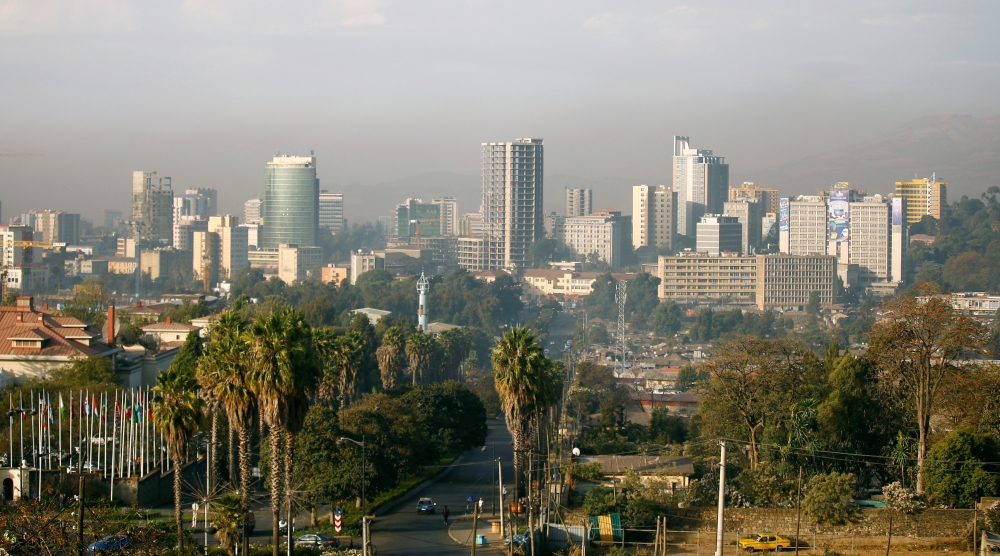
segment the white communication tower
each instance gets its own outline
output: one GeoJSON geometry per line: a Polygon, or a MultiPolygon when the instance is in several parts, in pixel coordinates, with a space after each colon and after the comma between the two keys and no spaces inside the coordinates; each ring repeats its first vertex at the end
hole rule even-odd
{"type": "Polygon", "coordinates": [[[428,324],[427,301],[427,294],[429,291],[429,281],[423,272],[417,282],[417,290],[419,294],[418,321],[418,331],[426,333],[427,331],[428,324]]]}
{"type": "Polygon", "coordinates": [[[617,338],[619,351],[621,358],[621,373],[624,374],[625,368],[626,347],[625,334],[625,308],[627,296],[626,287],[627,289],[627,282],[623,280],[618,280],[616,284],[616,289],[615,300],[618,306],[617,338]]]}

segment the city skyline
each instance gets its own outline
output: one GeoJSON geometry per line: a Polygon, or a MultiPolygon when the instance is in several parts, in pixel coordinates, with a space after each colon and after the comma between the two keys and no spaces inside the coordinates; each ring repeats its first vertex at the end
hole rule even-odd
{"type": "MultiPolygon", "coordinates": [[[[777,172],[773,152],[780,148],[782,161],[797,161],[870,142],[920,118],[944,114],[973,114],[973,121],[944,122],[937,137],[976,140],[974,126],[996,126],[988,118],[999,113],[996,36],[989,29],[1000,7],[976,2],[848,3],[759,7],[733,2],[704,7],[641,2],[622,9],[585,1],[533,8],[530,22],[488,2],[425,10],[399,2],[306,3],[293,13],[259,3],[240,9],[212,0],[190,1],[171,8],[125,2],[60,9],[59,3],[10,1],[0,11],[0,68],[5,72],[2,153],[38,153],[42,157],[2,157],[0,169],[6,215],[36,209],[74,210],[95,221],[105,208],[124,210],[128,204],[113,199],[116,185],[136,168],[153,168],[174,178],[176,188],[211,187],[220,191],[220,212],[238,214],[238,203],[259,193],[259,160],[279,149],[309,147],[323,160],[323,187],[345,193],[354,212],[378,198],[376,184],[413,183],[427,173],[442,173],[471,188],[478,184],[477,144],[492,137],[540,136],[548,139],[549,186],[593,188],[598,207],[634,185],[668,183],[670,134],[684,134],[726,156],[733,169],[732,182],[751,181],[787,186],[787,194],[807,193],[841,179],[876,191],[875,184],[816,165],[820,178],[777,172]],[[489,37],[512,35],[532,44],[538,55],[520,64],[508,64],[489,37]],[[478,84],[498,71],[508,73],[503,85],[485,88],[478,84]],[[943,41],[896,41],[900,35],[945,37],[943,41]],[[278,74],[293,77],[261,81],[262,63],[278,74]],[[32,207],[34,194],[65,206],[32,207]],[[337,56],[347,47],[358,48],[364,56],[337,56]],[[698,86],[674,87],[678,74],[698,86]],[[852,41],[829,41],[826,37],[847,35],[852,41]],[[514,84],[532,81],[531,91],[514,84]]],[[[937,171],[959,195],[982,190],[981,183],[959,179],[933,156],[902,162],[885,183],[937,171]]]]}

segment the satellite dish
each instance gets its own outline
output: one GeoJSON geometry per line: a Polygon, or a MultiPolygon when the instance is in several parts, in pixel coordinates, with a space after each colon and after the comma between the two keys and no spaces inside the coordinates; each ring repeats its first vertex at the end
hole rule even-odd
{"type": "Polygon", "coordinates": [[[581,453],[579,448],[578,447],[574,447],[572,450],[573,457],[574,456],[580,456],[581,453]]]}

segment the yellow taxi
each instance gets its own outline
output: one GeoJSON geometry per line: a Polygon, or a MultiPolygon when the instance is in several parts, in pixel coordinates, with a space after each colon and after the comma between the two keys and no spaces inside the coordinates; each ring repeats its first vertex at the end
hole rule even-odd
{"type": "Polygon", "coordinates": [[[790,548],[792,544],[790,540],[770,532],[762,532],[746,539],[740,539],[738,542],[740,548],[748,552],[763,551],[778,551],[790,548]]]}

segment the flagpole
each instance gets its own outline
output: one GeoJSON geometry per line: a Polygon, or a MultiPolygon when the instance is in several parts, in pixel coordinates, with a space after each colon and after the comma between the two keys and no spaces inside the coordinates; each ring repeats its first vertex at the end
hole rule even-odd
{"type": "Polygon", "coordinates": [[[31,441],[32,461],[30,466],[34,466],[37,459],[37,446],[35,442],[35,413],[37,413],[35,405],[35,399],[33,389],[30,393],[30,415],[31,441]]]}
{"type": "MultiPolygon", "coordinates": [[[[73,441],[73,427],[72,429],[73,421],[74,406],[73,401],[72,391],[70,388],[69,397],[69,401],[70,401],[68,414],[69,418],[69,426],[68,443],[70,455],[71,456],[73,441]]],[[[67,463],[68,466],[72,467],[72,456],[67,463]]]]}
{"type": "Polygon", "coordinates": [[[64,408],[64,403],[62,393],[61,391],[59,394],[59,415],[58,422],[59,422],[58,433],[59,464],[57,468],[61,467],[62,463],[63,454],[62,435],[62,420],[64,408]]]}
{"type": "Polygon", "coordinates": [[[23,400],[23,392],[19,392],[20,413],[19,434],[20,448],[19,446],[20,455],[18,467],[20,468],[24,460],[23,439],[24,441],[23,428],[24,415],[23,400]]]}
{"type": "Polygon", "coordinates": [[[10,410],[9,417],[10,424],[9,429],[9,443],[10,448],[9,455],[9,464],[12,469],[14,467],[13,463],[13,425],[14,408],[12,398],[12,391],[9,395],[10,410]]]}

